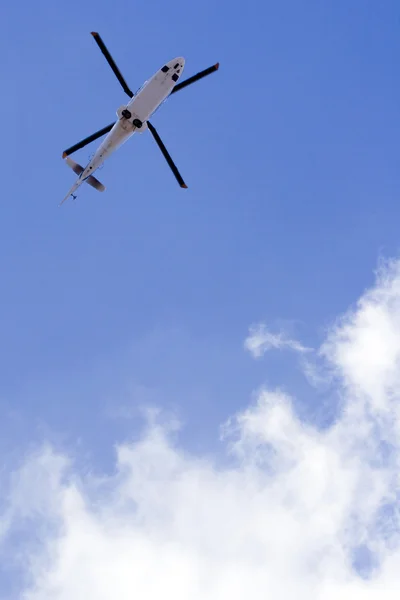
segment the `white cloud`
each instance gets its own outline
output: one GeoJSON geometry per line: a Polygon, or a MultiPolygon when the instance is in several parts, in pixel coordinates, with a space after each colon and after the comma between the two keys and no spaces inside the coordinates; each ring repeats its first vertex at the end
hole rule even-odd
{"type": "Polygon", "coordinates": [[[378,272],[377,285],[362,296],[355,309],[339,321],[335,328],[333,328],[322,348],[322,352],[328,359],[343,380],[351,394],[362,394],[374,408],[383,411],[393,408],[392,396],[396,396],[400,389],[400,262],[393,261],[382,266],[378,272]]]}
{"type": "Polygon", "coordinates": [[[283,332],[273,333],[268,330],[265,324],[261,323],[250,327],[249,334],[245,341],[245,348],[252,354],[254,358],[259,358],[272,349],[287,349],[302,353],[311,351],[296,340],[290,338],[283,332]]]}
{"type": "Polygon", "coordinates": [[[115,474],[99,480],[78,472],[68,459],[47,447],[30,458],[14,477],[8,516],[15,524],[30,518],[37,527],[34,541],[21,547],[21,563],[26,565],[32,579],[21,596],[24,600],[126,600],[134,598],[188,600],[298,599],[331,600],[397,600],[400,587],[399,469],[400,459],[400,383],[398,366],[400,357],[400,263],[393,263],[380,273],[376,286],[363,295],[356,308],[341,318],[328,335],[321,352],[336,381],[334,392],[343,395],[343,409],[333,426],[323,431],[299,420],[292,409],[292,398],[278,390],[262,389],[253,405],[230,419],[224,428],[224,443],[231,460],[225,468],[207,459],[187,453],[177,444],[175,422],[171,429],[154,418],[138,442],[118,445],[115,474]],[[365,568],[370,561],[369,577],[363,579],[353,563],[361,556],[365,568]]]}

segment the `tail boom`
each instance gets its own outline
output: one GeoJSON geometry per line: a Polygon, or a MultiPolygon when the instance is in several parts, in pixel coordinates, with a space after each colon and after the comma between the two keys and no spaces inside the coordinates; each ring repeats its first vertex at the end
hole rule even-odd
{"type": "Polygon", "coordinates": [[[64,198],[59,204],[60,207],[70,196],[74,196],[75,191],[78,189],[83,182],[83,180],[79,179],[78,179],[69,191],[67,195],[64,198]]]}

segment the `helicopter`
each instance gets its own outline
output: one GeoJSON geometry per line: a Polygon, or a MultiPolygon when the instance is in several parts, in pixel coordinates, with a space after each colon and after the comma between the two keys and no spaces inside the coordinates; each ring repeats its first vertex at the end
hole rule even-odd
{"type": "Polygon", "coordinates": [[[95,171],[101,167],[106,159],[131,137],[136,133],[142,133],[149,130],[161,151],[181,188],[188,188],[154,126],[149,119],[168,97],[193,83],[218,70],[218,63],[180,82],[186,60],[182,57],[174,58],[165,64],[133,94],[98,32],[90,32],[125,92],[130,99],[128,103],[119,107],[116,113],[118,119],[65,150],[62,154],[62,158],[78,177],[76,181],[59,205],[63,204],[69,197],[76,199],[76,190],[85,182],[98,191],[104,191],[105,187],[94,175],[95,171]],[[71,154],[105,135],[107,135],[84,168],[69,157],[71,154]]]}

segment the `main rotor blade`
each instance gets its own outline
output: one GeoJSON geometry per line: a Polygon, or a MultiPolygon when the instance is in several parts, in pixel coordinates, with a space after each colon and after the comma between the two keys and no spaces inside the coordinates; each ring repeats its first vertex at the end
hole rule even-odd
{"type": "Polygon", "coordinates": [[[171,93],[172,94],[195,82],[208,75],[218,70],[219,68],[219,63],[216,63],[216,64],[200,72],[184,81],[177,84],[173,89],[171,93]]]}
{"type": "Polygon", "coordinates": [[[147,123],[148,127],[160,149],[168,163],[176,178],[181,188],[188,188],[184,181],[172,159],[167,150],[156,130],[152,124],[148,120],[147,123]]]}
{"type": "Polygon", "coordinates": [[[115,123],[111,123],[102,129],[84,139],[73,146],[72,146],[63,152],[62,157],[64,158],[68,156],[79,149],[83,148],[83,147],[102,136],[107,133],[111,130],[115,123]]]}
{"type": "Polygon", "coordinates": [[[91,34],[94,38],[100,49],[104,55],[109,64],[120,83],[126,94],[131,98],[133,97],[133,94],[126,82],[117,66],[99,34],[96,32],[91,32],[91,34]]]}

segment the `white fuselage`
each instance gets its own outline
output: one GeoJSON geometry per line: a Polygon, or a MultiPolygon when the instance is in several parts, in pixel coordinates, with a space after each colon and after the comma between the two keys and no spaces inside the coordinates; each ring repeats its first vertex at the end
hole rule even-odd
{"type": "Polygon", "coordinates": [[[185,62],[181,56],[168,62],[147,81],[139,89],[126,106],[120,107],[117,112],[118,120],[97,150],[94,155],[81,174],[73,187],[74,192],[84,180],[95,172],[109,156],[136,132],[144,132],[147,128],[147,121],[169,95],[182,74],[185,62]],[[137,127],[132,122],[137,119],[142,123],[142,127],[137,127]],[[125,110],[130,112],[131,116],[127,118],[121,114],[125,110]]]}

